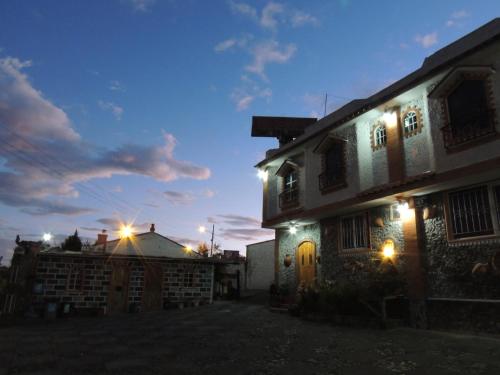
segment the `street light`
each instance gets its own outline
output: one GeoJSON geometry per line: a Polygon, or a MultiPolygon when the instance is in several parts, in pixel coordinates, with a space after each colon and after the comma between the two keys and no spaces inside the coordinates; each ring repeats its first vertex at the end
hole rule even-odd
{"type": "MultiPolygon", "coordinates": [[[[212,256],[213,252],[214,242],[214,238],[215,224],[212,225],[211,239],[210,256],[212,256]]],[[[198,231],[201,233],[206,233],[206,227],[202,225],[198,227],[198,231]]]]}
{"type": "Polygon", "coordinates": [[[42,237],[44,242],[50,242],[52,239],[52,234],[50,233],[44,233],[42,237]]]}

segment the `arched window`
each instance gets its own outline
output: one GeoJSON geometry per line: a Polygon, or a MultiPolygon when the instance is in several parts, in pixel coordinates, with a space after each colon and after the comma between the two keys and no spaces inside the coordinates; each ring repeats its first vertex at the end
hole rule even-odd
{"type": "Polygon", "coordinates": [[[406,114],[403,121],[404,125],[404,133],[407,134],[414,132],[418,129],[418,120],[417,113],[414,111],[410,111],[406,113],[406,114]]]}
{"type": "Polygon", "coordinates": [[[380,124],[375,128],[374,133],[374,142],[376,147],[384,146],[387,142],[387,137],[385,125],[380,124]]]}

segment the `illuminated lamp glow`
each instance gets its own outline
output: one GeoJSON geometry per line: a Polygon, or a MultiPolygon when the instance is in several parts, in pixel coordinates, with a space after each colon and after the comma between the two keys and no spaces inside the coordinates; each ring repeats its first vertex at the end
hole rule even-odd
{"type": "Polygon", "coordinates": [[[200,226],[199,225],[198,230],[200,233],[205,233],[206,231],[206,227],[204,226],[200,226]]]}
{"type": "Polygon", "coordinates": [[[387,258],[391,258],[393,257],[395,252],[394,247],[394,241],[390,239],[386,239],[383,244],[382,249],[383,256],[387,258]]]}
{"type": "Polygon", "coordinates": [[[291,226],[289,229],[289,233],[292,234],[296,234],[297,232],[297,227],[295,226],[291,226]]]}
{"type": "Polygon", "coordinates": [[[49,233],[44,233],[42,237],[44,242],[50,242],[52,239],[52,235],[49,233]]]}
{"type": "Polygon", "coordinates": [[[383,120],[386,125],[390,127],[398,125],[397,124],[397,116],[395,112],[385,112],[383,115],[383,120]]]}
{"type": "Polygon", "coordinates": [[[400,215],[401,219],[405,220],[405,219],[409,218],[410,214],[410,210],[409,207],[408,202],[403,202],[398,205],[397,209],[400,215]]]}
{"type": "Polygon", "coordinates": [[[190,246],[189,245],[185,246],[185,251],[188,252],[192,252],[193,250],[194,249],[190,246]]]}
{"type": "Polygon", "coordinates": [[[268,171],[264,170],[258,170],[257,174],[258,178],[265,182],[268,180],[268,171]]]}
{"type": "Polygon", "coordinates": [[[132,236],[132,227],[129,225],[122,225],[119,231],[120,237],[123,238],[128,238],[132,236]]]}

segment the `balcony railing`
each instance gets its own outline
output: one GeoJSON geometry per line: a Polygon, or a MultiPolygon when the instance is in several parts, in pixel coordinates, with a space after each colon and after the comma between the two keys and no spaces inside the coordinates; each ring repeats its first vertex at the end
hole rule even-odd
{"type": "Polygon", "coordinates": [[[296,206],[299,204],[299,190],[298,188],[294,188],[292,189],[287,189],[280,193],[279,198],[279,202],[280,208],[284,209],[296,206]]]}
{"type": "Polygon", "coordinates": [[[332,189],[339,187],[345,186],[345,178],[338,175],[334,175],[330,173],[325,172],[323,173],[322,173],[318,176],[319,180],[319,189],[322,191],[332,189]]]}
{"type": "Polygon", "coordinates": [[[494,122],[492,121],[495,115],[493,111],[490,110],[486,111],[482,111],[478,113],[470,114],[459,120],[449,124],[441,129],[443,133],[444,144],[447,149],[459,146],[495,133],[494,122]]]}

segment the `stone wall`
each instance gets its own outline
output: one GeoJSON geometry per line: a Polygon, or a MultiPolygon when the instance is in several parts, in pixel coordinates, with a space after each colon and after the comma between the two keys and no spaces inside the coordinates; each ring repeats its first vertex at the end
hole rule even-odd
{"type": "Polygon", "coordinates": [[[428,197],[429,205],[436,205],[436,217],[424,221],[425,233],[425,258],[427,278],[427,293],[429,297],[464,298],[477,298],[500,299],[500,283],[498,277],[487,274],[472,275],[472,269],[476,263],[487,263],[495,252],[500,250],[500,239],[461,241],[454,243],[449,243],[447,237],[442,194],[438,193],[428,197]]]}
{"type": "MultiPolygon", "coordinates": [[[[112,270],[112,265],[108,256],[89,254],[82,255],[54,254],[40,254],[36,270],[34,303],[42,305],[47,301],[72,304],[76,310],[91,309],[105,309],[108,303],[108,291],[112,270]],[[82,269],[81,285],[75,290],[69,290],[68,285],[68,279],[71,269],[76,267],[82,269]]],[[[164,305],[168,303],[175,303],[190,300],[196,300],[207,303],[211,301],[213,277],[213,265],[189,260],[157,259],[142,259],[129,257],[124,259],[129,265],[129,280],[128,303],[141,305],[144,289],[144,265],[146,261],[152,263],[161,265],[163,276],[162,294],[164,305]],[[184,276],[187,271],[193,273],[193,286],[186,286],[184,276]]]]}
{"type": "Polygon", "coordinates": [[[396,254],[394,263],[399,270],[404,271],[404,243],[401,220],[391,220],[390,215],[390,206],[381,206],[369,210],[368,220],[369,224],[370,240],[370,250],[358,252],[354,251],[348,252],[340,249],[340,218],[329,218],[321,221],[321,237],[322,249],[323,279],[325,280],[346,282],[361,285],[365,284],[370,278],[369,267],[373,259],[381,249],[381,246],[386,239],[392,239],[395,243],[395,250],[396,254]],[[376,218],[382,219],[383,225],[382,227],[376,224],[376,218]]]}
{"type": "MultiPolygon", "coordinates": [[[[286,285],[293,291],[297,289],[296,262],[296,254],[298,246],[305,241],[313,241],[316,245],[316,257],[320,256],[320,263],[321,263],[322,250],[320,230],[320,226],[319,224],[303,226],[297,228],[297,232],[295,234],[291,234],[287,229],[276,230],[276,240],[279,241],[279,257],[278,261],[279,271],[279,285],[286,285]],[[290,255],[292,260],[291,266],[287,267],[283,266],[286,255],[290,255]]],[[[318,280],[321,280],[322,268],[320,264],[316,264],[316,276],[318,280]]]]}

